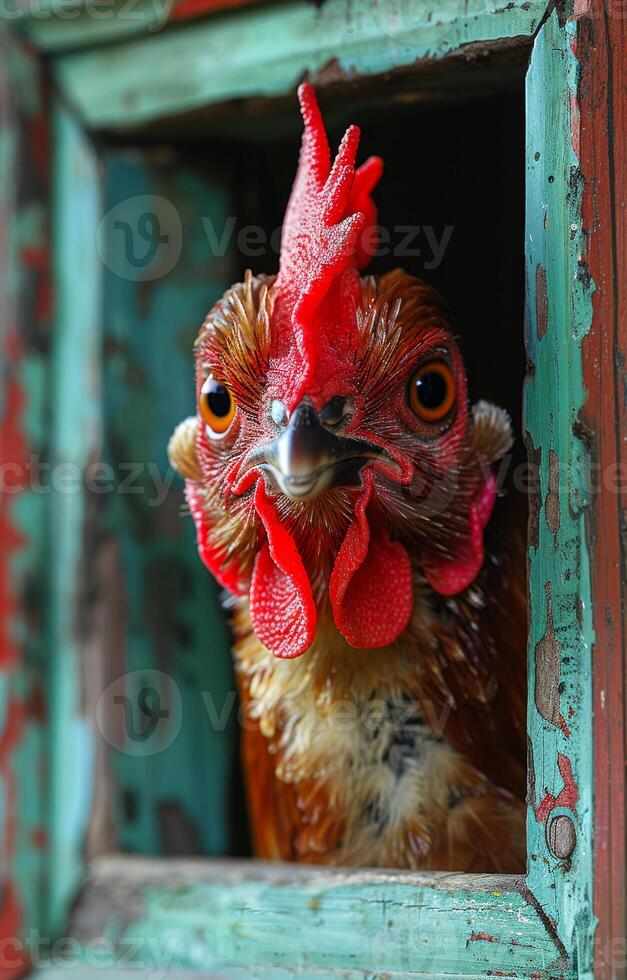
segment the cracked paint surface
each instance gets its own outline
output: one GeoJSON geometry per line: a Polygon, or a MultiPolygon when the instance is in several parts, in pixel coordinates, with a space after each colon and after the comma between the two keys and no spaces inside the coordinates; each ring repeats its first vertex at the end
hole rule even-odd
{"type": "Polygon", "coordinates": [[[591,969],[589,953],[594,926],[590,904],[592,884],[592,767],[591,650],[594,640],[586,532],[590,459],[589,445],[579,437],[578,416],[586,398],[582,377],[581,344],[591,324],[593,283],[581,274],[581,255],[586,253],[581,219],[582,181],[578,153],[579,144],[577,22],[567,19],[562,25],[555,11],[544,25],[536,41],[527,80],[527,357],[531,367],[525,389],[526,440],[540,459],[539,494],[535,504],[529,554],[530,621],[529,654],[530,660],[529,731],[534,771],[529,780],[533,789],[527,828],[529,860],[528,885],[556,926],[567,953],[579,948],[579,972],[591,969]],[[556,812],[568,813],[576,829],[576,848],[567,862],[552,855],[546,833],[547,819],[556,812]]]}

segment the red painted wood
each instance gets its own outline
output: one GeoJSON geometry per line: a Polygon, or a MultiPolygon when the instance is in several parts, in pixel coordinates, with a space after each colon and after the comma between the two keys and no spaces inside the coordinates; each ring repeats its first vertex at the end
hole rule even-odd
{"type": "Polygon", "coordinates": [[[563,787],[557,796],[547,792],[540,803],[535,809],[536,820],[540,822],[546,822],[553,810],[557,808],[575,809],[579,796],[578,787],[574,779],[570,760],[564,754],[558,754],[557,761],[558,768],[563,781],[563,787]]]}
{"type": "Polygon", "coordinates": [[[26,722],[36,709],[28,679],[25,684],[13,683],[23,667],[25,633],[29,630],[29,618],[35,615],[36,600],[31,599],[29,610],[25,594],[29,572],[15,573],[31,545],[28,532],[18,521],[16,505],[22,492],[28,492],[28,464],[34,447],[29,444],[26,416],[30,394],[21,375],[27,359],[34,355],[52,308],[46,231],[42,221],[39,238],[31,225],[19,222],[20,212],[31,211],[47,199],[49,164],[47,150],[48,115],[43,100],[39,109],[31,95],[41,79],[35,57],[15,44],[16,62],[23,72],[18,83],[10,73],[15,63],[7,59],[0,69],[0,128],[12,136],[10,153],[3,162],[4,193],[0,193],[0,308],[5,315],[0,334],[0,360],[5,368],[0,390],[0,483],[7,492],[0,492],[0,683],[8,702],[0,720],[0,773],[3,795],[0,865],[0,980],[10,980],[23,975],[27,965],[27,954],[19,939],[34,922],[34,909],[28,908],[18,874],[11,871],[17,852],[22,847],[19,832],[27,816],[19,808],[17,752],[22,742],[26,722]],[[17,84],[23,84],[31,94],[24,100],[17,84]]]}
{"type": "MultiPolygon", "coordinates": [[[[23,536],[13,521],[14,494],[0,491],[0,682],[6,682],[6,676],[18,665],[20,653],[14,634],[14,620],[20,609],[20,598],[15,592],[11,574],[11,564],[17,551],[24,546],[23,536]]],[[[6,716],[0,725],[0,774],[4,795],[1,862],[4,867],[14,851],[16,817],[14,776],[11,770],[11,755],[19,739],[22,715],[19,705],[11,698],[6,716]]],[[[0,406],[0,463],[3,475],[2,480],[7,489],[11,482],[7,465],[19,467],[25,460],[26,448],[21,425],[25,396],[14,375],[6,371],[0,406]]],[[[17,337],[9,284],[13,214],[11,198],[4,197],[0,202],[0,271],[4,278],[0,286],[0,304],[7,318],[0,339],[0,361],[14,366],[20,355],[21,346],[17,337]]],[[[0,881],[0,940],[2,944],[2,956],[0,960],[0,979],[7,980],[18,975],[18,969],[24,965],[9,939],[20,937],[22,914],[17,887],[7,874],[0,881]]],[[[0,73],[0,120],[7,132],[12,122],[11,113],[12,109],[7,71],[0,73]]],[[[4,179],[14,180],[12,172],[8,169],[4,179]]]]}
{"type": "Polygon", "coordinates": [[[589,514],[589,536],[596,642],[594,652],[595,778],[594,836],[595,842],[594,910],[599,921],[595,947],[595,980],[616,980],[627,976],[626,882],[625,677],[626,657],[623,607],[625,582],[625,548],[624,527],[627,503],[625,492],[627,421],[624,374],[627,334],[625,219],[625,79],[627,10],[622,0],[593,0],[579,20],[578,56],[580,61],[581,168],[584,181],[583,221],[589,236],[589,254],[582,257],[582,275],[590,274],[594,283],[592,328],[584,343],[584,384],[589,396],[582,414],[582,438],[590,440],[597,469],[589,514]]]}
{"type": "Polygon", "coordinates": [[[259,1],[257,0],[175,0],[173,7],[168,19],[170,21],[186,20],[202,16],[229,8],[233,8],[250,5],[259,1]]]}
{"type": "MultiPolygon", "coordinates": [[[[13,555],[24,545],[23,536],[13,523],[12,512],[15,498],[12,492],[0,494],[0,670],[7,671],[14,666],[18,658],[18,649],[13,635],[12,620],[19,608],[19,597],[14,594],[10,571],[13,555]]],[[[16,467],[24,474],[27,461],[26,445],[21,428],[21,419],[24,408],[25,395],[14,376],[6,382],[2,416],[0,420],[0,441],[1,453],[0,462],[7,465],[4,478],[9,490],[13,490],[13,482],[8,474],[16,467]]],[[[2,352],[3,360],[7,363],[16,363],[16,338],[9,333],[2,352]]]]}
{"type": "Polygon", "coordinates": [[[22,926],[22,915],[16,887],[10,884],[4,888],[0,904],[0,939],[1,945],[0,974],[0,980],[17,980],[24,975],[28,967],[28,958],[19,939],[22,926]],[[16,939],[15,945],[11,940],[16,939]]]}

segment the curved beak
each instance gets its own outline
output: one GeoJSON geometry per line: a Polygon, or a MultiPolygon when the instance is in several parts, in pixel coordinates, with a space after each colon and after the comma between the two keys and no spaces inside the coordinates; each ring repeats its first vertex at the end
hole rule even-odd
{"type": "Polygon", "coordinates": [[[291,498],[300,500],[311,499],[332,486],[356,486],[359,482],[359,472],[366,462],[384,455],[382,450],[368,442],[339,435],[323,424],[318,414],[311,404],[305,401],[294,410],[287,425],[275,441],[253,452],[246,466],[259,466],[271,475],[280,491],[291,498]]]}

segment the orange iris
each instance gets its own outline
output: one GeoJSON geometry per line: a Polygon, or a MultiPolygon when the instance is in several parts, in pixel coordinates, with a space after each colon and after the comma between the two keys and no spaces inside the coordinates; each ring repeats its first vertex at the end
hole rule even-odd
{"type": "Polygon", "coordinates": [[[224,386],[220,384],[210,375],[203,384],[200,395],[199,404],[200,414],[207,425],[217,436],[225,433],[229,427],[235,414],[236,404],[231,392],[224,386]]]}
{"type": "Polygon", "coordinates": [[[454,404],[456,396],[456,382],[453,373],[445,361],[439,360],[434,360],[422,364],[413,374],[409,382],[408,395],[409,405],[418,418],[426,422],[439,422],[447,416],[454,404]]]}

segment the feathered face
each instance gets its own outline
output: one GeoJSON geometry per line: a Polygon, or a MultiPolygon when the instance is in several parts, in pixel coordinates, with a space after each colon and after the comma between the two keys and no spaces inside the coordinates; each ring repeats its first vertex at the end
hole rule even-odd
{"type": "Polygon", "coordinates": [[[377,157],[354,170],[359,131],[350,127],[332,164],[313,89],[303,85],[299,91],[305,126],[299,169],[286,216],[278,277],[252,277],[232,287],[210,312],[195,343],[198,416],[178,429],[170,449],[173,462],[187,478],[186,493],[196,523],[201,557],[222,584],[235,593],[249,594],[252,623],[258,638],[279,657],[301,656],[313,642],[319,611],[328,608],[338,629],[354,647],[381,647],[396,641],[407,625],[413,605],[415,583],[422,581],[441,594],[454,595],[474,581],[483,561],[483,532],[495,499],[495,479],[480,461],[468,408],[465,372],[440,299],[427,286],[397,270],[377,280],[360,276],[376,215],[370,194],[382,171],[377,157]]]}

